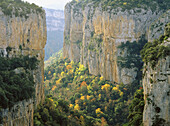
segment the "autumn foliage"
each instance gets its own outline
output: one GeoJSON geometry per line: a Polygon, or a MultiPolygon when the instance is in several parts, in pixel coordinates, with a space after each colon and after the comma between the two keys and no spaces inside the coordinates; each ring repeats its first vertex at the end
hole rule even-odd
{"type": "MultiPolygon", "coordinates": [[[[76,112],[78,112],[82,113],[92,119],[94,118],[98,120],[95,124],[100,126],[103,125],[103,126],[110,125],[121,125],[127,122],[128,122],[127,115],[128,117],[128,105],[130,104],[128,96],[129,97],[131,97],[131,94],[132,90],[130,86],[122,84],[115,84],[114,82],[106,81],[103,77],[99,76],[90,75],[88,69],[86,69],[83,65],[79,63],[75,63],[72,61],[70,62],[66,57],[65,59],[61,59],[51,66],[48,67],[45,71],[45,83],[47,88],[45,90],[46,94],[51,94],[55,96],[56,98],[66,100],[69,104],[69,108],[76,112]],[[49,75],[49,71],[51,72],[49,75]]],[[[76,119],[80,120],[80,125],[92,125],[87,123],[85,116],[81,116],[81,117],[76,119]]]]}

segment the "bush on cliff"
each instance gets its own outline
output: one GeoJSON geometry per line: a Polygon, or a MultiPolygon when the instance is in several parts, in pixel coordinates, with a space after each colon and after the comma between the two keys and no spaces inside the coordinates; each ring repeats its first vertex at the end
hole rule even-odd
{"type": "MultiPolygon", "coordinates": [[[[169,9],[170,5],[170,4],[169,0],[72,0],[71,4],[76,4],[76,6],[81,7],[84,9],[87,4],[88,3],[93,2],[95,7],[99,7],[100,2],[103,9],[104,10],[111,9],[109,8],[114,9],[118,7],[122,8],[123,11],[127,9],[128,10],[136,8],[142,8],[146,9],[150,8],[153,12],[154,11],[158,8],[157,7],[161,9],[165,10],[169,9]]],[[[138,11],[141,12],[141,10],[138,11]]]]}
{"type": "Polygon", "coordinates": [[[26,2],[19,0],[0,0],[0,7],[3,13],[6,15],[10,16],[15,15],[17,18],[18,16],[28,18],[28,14],[36,12],[37,13],[42,13],[43,11],[44,10],[40,7],[39,7],[33,3],[31,4],[30,4],[27,2],[26,2]]]}
{"type": "Polygon", "coordinates": [[[32,98],[35,90],[34,86],[35,82],[34,81],[33,76],[30,71],[36,69],[37,67],[38,60],[35,57],[29,58],[29,56],[21,56],[19,57],[10,58],[4,57],[0,57],[0,98],[0,107],[4,108],[11,107],[16,103],[19,101],[21,101],[27,99],[32,98]]]}
{"type": "Polygon", "coordinates": [[[165,29],[167,30],[165,35],[161,35],[159,39],[154,40],[153,42],[149,42],[145,44],[144,48],[141,51],[141,55],[144,63],[145,61],[146,65],[148,63],[150,63],[152,68],[154,68],[156,65],[159,59],[159,58],[163,58],[170,55],[170,47],[168,46],[164,46],[164,41],[170,37],[169,30],[170,32],[170,23],[168,24],[167,24],[165,29]]]}

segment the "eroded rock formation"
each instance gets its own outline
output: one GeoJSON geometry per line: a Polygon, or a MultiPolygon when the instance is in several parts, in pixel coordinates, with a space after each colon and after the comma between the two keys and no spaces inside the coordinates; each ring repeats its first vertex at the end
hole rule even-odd
{"type": "MultiPolygon", "coordinates": [[[[143,118],[144,126],[151,126],[155,125],[164,126],[169,126],[170,124],[170,55],[167,56],[163,58],[160,58],[154,68],[153,67],[152,68],[150,63],[144,65],[144,69],[143,72],[144,76],[143,81],[144,95],[145,105],[144,109],[143,118]]],[[[164,46],[170,48],[170,37],[166,40],[164,40],[163,44],[164,46]]],[[[169,30],[167,34],[169,34],[170,35],[170,25],[165,29],[169,30]]]]}
{"type": "Polygon", "coordinates": [[[130,68],[122,68],[118,63],[118,56],[122,55],[124,57],[128,56],[127,51],[123,51],[117,48],[121,43],[137,41],[138,42],[144,36],[145,40],[148,38],[147,34],[149,30],[149,26],[164,12],[158,9],[153,11],[150,9],[137,8],[133,8],[129,10],[123,10],[119,7],[112,9],[108,9],[107,11],[103,11],[100,5],[96,7],[93,3],[89,3],[84,7],[84,11],[80,6],[72,3],[68,3],[65,8],[65,31],[64,35],[65,37],[63,49],[64,55],[66,57],[77,62],[80,61],[84,66],[88,67],[91,74],[103,76],[106,80],[110,80],[119,83],[123,82],[125,84],[129,84],[133,82],[137,76],[137,72],[136,68],[128,69],[130,68]]]}
{"type": "Polygon", "coordinates": [[[31,71],[33,75],[35,83],[35,94],[34,98],[27,100],[21,101],[16,104],[11,108],[6,109],[2,109],[1,113],[2,119],[3,117],[3,122],[2,126],[32,126],[33,124],[33,115],[34,109],[44,98],[44,89],[43,85],[44,77],[44,49],[46,42],[46,25],[45,12],[43,11],[40,13],[33,11],[33,12],[29,14],[28,13],[26,18],[24,17],[17,16],[13,15],[12,16],[4,15],[0,8],[0,51],[4,56],[7,55],[6,48],[9,47],[12,49],[8,55],[10,56],[8,57],[13,57],[21,55],[25,56],[29,55],[30,57],[35,56],[39,61],[38,65],[38,69],[31,71]]]}

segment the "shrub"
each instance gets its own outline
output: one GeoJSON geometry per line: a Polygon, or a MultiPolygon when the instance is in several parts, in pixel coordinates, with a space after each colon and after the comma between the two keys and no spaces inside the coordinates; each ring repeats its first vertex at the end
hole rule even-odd
{"type": "Polygon", "coordinates": [[[34,83],[33,75],[28,71],[36,69],[37,67],[38,60],[35,57],[29,58],[29,56],[21,56],[19,57],[12,58],[0,57],[0,97],[0,98],[2,102],[0,102],[0,107],[4,108],[11,107],[17,102],[20,101],[31,98],[33,97],[35,89],[34,88],[35,81],[34,83]],[[16,73],[15,70],[15,69],[19,69],[20,67],[21,70],[20,71],[16,73]]]}
{"type": "MultiPolygon", "coordinates": [[[[83,11],[84,9],[87,4],[88,3],[93,2],[94,6],[94,7],[98,7],[101,2],[101,5],[103,9],[104,10],[111,9],[109,8],[114,9],[118,7],[122,8],[122,11],[129,10],[135,8],[147,8],[145,9],[149,8],[153,11],[155,11],[158,6],[161,9],[165,10],[169,9],[170,5],[169,0],[139,0],[141,1],[137,0],[80,0],[77,2],[73,0],[71,3],[72,4],[76,4],[77,8],[78,7],[82,6],[83,11]]],[[[138,11],[140,11],[139,9],[138,11]]]]}
{"type": "Polygon", "coordinates": [[[28,16],[27,15],[31,13],[33,10],[37,13],[42,13],[43,11],[43,9],[34,4],[30,4],[27,2],[26,2],[19,0],[0,0],[0,7],[2,10],[2,12],[6,15],[11,16],[13,15],[13,13],[17,18],[18,16],[28,18],[28,16]],[[14,13],[13,12],[14,9],[14,13]]]}
{"type": "Polygon", "coordinates": [[[163,58],[169,55],[170,55],[170,48],[168,46],[164,46],[163,44],[165,39],[166,40],[170,35],[168,34],[166,35],[164,35],[160,36],[160,38],[156,40],[155,39],[152,43],[150,42],[146,43],[144,47],[141,51],[141,53],[140,51],[143,62],[147,63],[145,64],[150,63],[152,68],[154,68],[156,65],[159,59],[159,58],[163,58]]]}

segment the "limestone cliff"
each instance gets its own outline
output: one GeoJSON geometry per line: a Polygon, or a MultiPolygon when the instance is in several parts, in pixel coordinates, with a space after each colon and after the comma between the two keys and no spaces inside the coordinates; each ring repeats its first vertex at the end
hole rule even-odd
{"type": "Polygon", "coordinates": [[[149,26],[163,14],[165,10],[158,9],[152,10],[149,6],[147,9],[144,7],[138,8],[134,7],[130,9],[126,9],[124,10],[120,7],[116,7],[112,8],[108,6],[107,10],[103,10],[102,6],[100,3],[96,6],[92,1],[84,5],[84,8],[81,7],[81,5],[74,2],[70,2],[72,3],[67,4],[65,8],[65,19],[64,44],[63,48],[64,56],[68,58],[77,62],[79,61],[87,67],[88,67],[90,73],[95,75],[99,75],[103,76],[106,80],[110,80],[119,83],[123,82],[125,84],[129,84],[133,82],[138,75],[137,71],[138,68],[132,67],[134,68],[122,67],[117,63],[122,61],[118,57],[120,56],[125,58],[129,55],[126,49],[122,50],[117,47],[128,41],[131,42],[138,41],[144,38],[148,39],[149,26]]]}
{"type": "MultiPolygon", "coordinates": [[[[7,54],[6,49],[7,47],[11,47],[11,51],[9,55],[9,57],[16,57],[20,55],[23,55],[36,56],[39,61],[38,68],[38,69],[31,71],[33,75],[35,83],[35,98],[34,98],[27,100],[21,101],[14,105],[12,108],[8,109],[2,109],[1,113],[0,114],[3,118],[3,122],[2,126],[14,126],[12,125],[19,126],[32,126],[33,124],[33,115],[34,109],[44,98],[44,89],[43,85],[44,77],[44,49],[46,42],[46,24],[45,13],[42,9],[41,11],[43,12],[34,11],[32,8],[29,14],[27,11],[26,16],[18,16],[25,11],[20,8],[20,9],[17,10],[23,10],[15,13],[16,9],[15,10],[13,6],[13,13],[10,15],[4,14],[4,10],[0,8],[0,52],[4,54],[5,55],[7,54]]],[[[28,5],[27,7],[21,6],[26,9],[32,5],[28,5]]]]}
{"type": "MultiPolygon", "coordinates": [[[[156,126],[154,125],[163,126],[169,126],[170,124],[170,50],[169,50],[166,57],[162,58],[161,57],[153,68],[150,61],[148,64],[145,63],[143,72],[144,76],[143,80],[144,96],[145,104],[143,116],[143,120],[144,126],[156,126]]],[[[161,48],[162,45],[170,49],[170,37],[168,37],[160,46],[159,44],[159,48],[161,48]]],[[[169,26],[165,29],[169,31],[168,32],[166,31],[167,36],[169,36],[170,36],[170,23],[169,26]]],[[[162,53],[165,53],[163,50],[162,53]]]]}
{"type": "Polygon", "coordinates": [[[162,14],[159,18],[152,23],[149,29],[148,35],[148,39],[149,41],[153,41],[154,39],[158,39],[160,35],[164,34],[164,29],[165,27],[164,26],[168,23],[170,22],[170,10],[167,10],[166,12],[162,14]]]}

